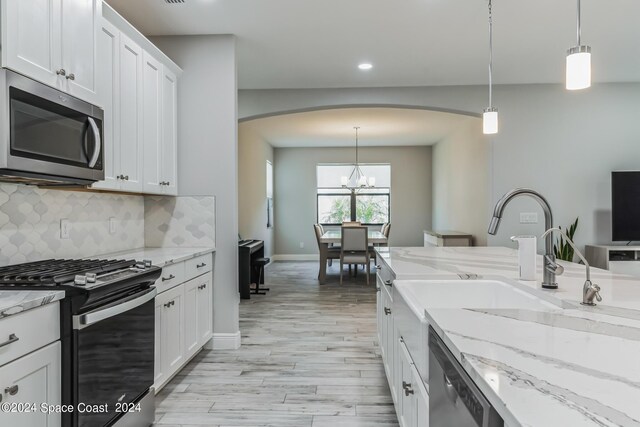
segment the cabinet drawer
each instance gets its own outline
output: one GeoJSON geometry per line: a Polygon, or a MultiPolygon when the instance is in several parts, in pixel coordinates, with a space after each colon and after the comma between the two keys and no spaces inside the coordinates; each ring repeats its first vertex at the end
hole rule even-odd
{"type": "Polygon", "coordinates": [[[424,233],[424,247],[435,247],[439,246],[439,238],[428,233],[424,233]]]}
{"type": "Polygon", "coordinates": [[[392,286],[392,283],[394,279],[393,275],[390,268],[384,263],[382,262],[378,262],[380,263],[376,265],[381,267],[377,269],[377,275],[381,282],[387,286],[392,286]]]}
{"type": "Polygon", "coordinates": [[[213,263],[211,254],[207,254],[185,261],[186,280],[189,280],[212,270],[212,265],[213,263]]]}
{"type": "Polygon", "coordinates": [[[178,262],[180,263],[173,264],[163,267],[161,276],[156,282],[157,293],[160,293],[172,288],[177,285],[185,281],[185,266],[184,262],[178,262]]]}
{"type": "Polygon", "coordinates": [[[5,364],[35,350],[45,346],[50,343],[60,339],[60,324],[59,303],[57,302],[26,311],[0,320],[0,345],[8,341],[14,341],[6,345],[0,347],[0,366],[5,364]]]}

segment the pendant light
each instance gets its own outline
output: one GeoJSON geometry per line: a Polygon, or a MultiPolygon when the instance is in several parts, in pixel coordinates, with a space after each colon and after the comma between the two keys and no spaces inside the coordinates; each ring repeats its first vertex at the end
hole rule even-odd
{"type": "Polygon", "coordinates": [[[355,131],[355,160],[354,167],[349,177],[345,176],[341,176],[341,185],[343,188],[347,188],[353,191],[358,188],[371,187],[375,187],[375,178],[373,177],[367,178],[360,168],[358,154],[358,130],[361,128],[357,126],[354,127],[355,131]]]}
{"type": "Polygon", "coordinates": [[[578,90],[587,88],[591,86],[591,47],[586,45],[581,45],[581,11],[580,0],[577,0],[577,45],[567,50],[566,65],[566,89],[571,90],[578,90]]]}
{"type": "Polygon", "coordinates": [[[489,0],[488,4],[489,18],[489,104],[488,108],[485,108],[483,112],[483,134],[494,134],[498,133],[498,112],[497,108],[493,107],[492,100],[492,82],[493,60],[492,23],[492,0],[489,0]]]}

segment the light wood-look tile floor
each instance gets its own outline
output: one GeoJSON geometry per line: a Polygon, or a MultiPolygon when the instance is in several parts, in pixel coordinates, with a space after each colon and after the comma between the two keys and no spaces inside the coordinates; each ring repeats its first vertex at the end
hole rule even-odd
{"type": "Polygon", "coordinates": [[[266,281],[271,290],[266,296],[255,295],[240,304],[240,325],[242,336],[242,348],[232,351],[203,351],[157,395],[156,423],[157,427],[180,426],[366,427],[398,426],[377,343],[375,306],[376,296],[374,275],[368,287],[365,283],[365,274],[361,271],[356,279],[346,276],[343,286],[338,285],[339,268],[335,264],[331,267],[326,285],[319,285],[317,279],[317,262],[276,262],[267,268],[266,281]]]}

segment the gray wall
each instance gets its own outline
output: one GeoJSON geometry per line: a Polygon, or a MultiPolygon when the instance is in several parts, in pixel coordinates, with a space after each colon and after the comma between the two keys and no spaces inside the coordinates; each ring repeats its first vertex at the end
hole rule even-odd
{"type": "Polygon", "coordinates": [[[266,164],[267,160],[272,162],[275,174],[274,150],[271,145],[250,128],[241,124],[239,128],[238,142],[239,156],[239,175],[238,179],[239,187],[239,231],[243,238],[263,239],[265,247],[265,256],[269,257],[274,254],[274,228],[267,228],[266,172],[266,164]]]}
{"type": "MultiPolygon", "coordinates": [[[[500,133],[485,139],[491,143],[490,178],[490,207],[509,189],[520,186],[532,187],[542,192],[551,203],[557,224],[567,225],[578,215],[582,221],[575,238],[578,244],[610,242],[609,212],[610,208],[610,170],[640,168],[640,83],[620,83],[615,84],[596,84],[586,91],[568,92],[560,85],[502,85],[494,88],[494,102],[500,111],[500,133]]],[[[248,90],[239,92],[239,109],[241,118],[284,111],[351,105],[408,105],[480,113],[487,103],[485,87],[479,86],[454,87],[296,90],[248,90]]],[[[498,236],[488,238],[488,244],[514,246],[509,239],[511,235],[525,233],[542,234],[543,224],[532,225],[518,225],[518,212],[538,211],[541,220],[541,211],[535,204],[525,200],[517,200],[509,207],[498,236]]]]}
{"type": "Polygon", "coordinates": [[[488,206],[490,197],[489,164],[490,146],[488,141],[482,136],[482,120],[476,119],[470,124],[460,128],[436,144],[433,148],[433,229],[438,230],[453,230],[466,232],[474,235],[474,245],[483,246],[487,244],[487,236],[488,206]]]}
{"type": "Polygon", "coordinates": [[[162,36],[151,40],[184,70],[178,85],[178,137],[179,195],[216,195],[216,264],[214,274],[214,333],[239,333],[238,311],[239,307],[237,253],[238,216],[237,153],[237,90],[235,36],[162,36]]]}
{"type": "MultiPolygon", "coordinates": [[[[280,255],[301,254],[317,254],[318,250],[312,226],[317,220],[316,205],[316,164],[321,163],[348,163],[353,161],[353,148],[275,148],[275,252],[280,255]],[[304,242],[304,249],[299,247],[300,242],[304,242]]],[[[418,147],[361,147],[359,156],[362,163],[391,163],[391,228],[390,244],[397,246],[411,246],[422,245],[422,231],[431,227],[431,146],[422,146],[418,147]]]]}

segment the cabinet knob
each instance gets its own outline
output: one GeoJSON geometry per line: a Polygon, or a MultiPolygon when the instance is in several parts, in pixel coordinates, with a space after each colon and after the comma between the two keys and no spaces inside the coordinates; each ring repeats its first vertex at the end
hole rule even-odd
{"type": "Polygon", "coordinates": [[[17,394],[19,390],[19,386],[17,385],[13,385],[13,386],[5,388],[4,392],[9,395],[13,396],[17,394]]]}
{"type": "Polygon", "coordinates": [[[62,76],[66,76],[66,70],[62,68],[56,71],[56,73],[57,75],[62,76]]]}
{"type": "Polygon", "coordinates": [[[74,81],[72,80],[75,80],[75,75],[72,73],[71,73],[65,77],[67,78],[66,79],[74,81]]]}
{"type": "Polygon", "coordinates": [[[124,179],[127,181],[129,180],[129,176],[127,175],[123,177],[125,178],[124,179]]]}

